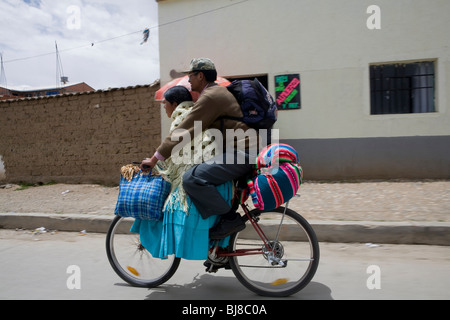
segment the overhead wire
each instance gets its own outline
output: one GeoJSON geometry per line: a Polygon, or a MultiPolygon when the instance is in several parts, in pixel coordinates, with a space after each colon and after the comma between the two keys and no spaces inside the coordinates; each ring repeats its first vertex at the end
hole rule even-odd
{"type": "MultiPolygon", "coordinates": [[[[65,52],[93,46],[97,44],[102,43],[129,36],[139,33],[143,33],[144,31],[163,27],[200,16],[204,15],[221,10],[234,6],[247,2],[252,0],[243,0],[238,2],[237,2],[213,9],[212,9],[188,16],[160,24],[156,26],[151,27],[121,35],[89,43],[89,44],[82,45],[75,47],[64,49],[59,50],[59,52],[65,52]]],[[[55,52],[48,52],[27,57],[19,58],[3,61],[3,63],[8,63],[27,60],[55,54],[55,52]]]]}

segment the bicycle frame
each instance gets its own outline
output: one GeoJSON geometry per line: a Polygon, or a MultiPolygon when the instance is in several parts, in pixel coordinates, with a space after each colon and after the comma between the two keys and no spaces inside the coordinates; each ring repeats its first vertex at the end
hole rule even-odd
{"type": "MultiPolygon", "coordinates": [[[[219,257],[228,257],[239,256],[252,255],[256,255],[269,252],[273,253],[274,249],[270,246],[269,241],[267,237],[264,232],[259,225],[257,218],[251,216],[249,212],[250,212],[245,204],[241,204],[241,208],[242,208],[246,216],[251,223],[256,232],[261,240],[263,241],[266,252],[263,248],[247,249],[240,249],[230,252],[223,250],[219,250],[217,253],[215,251],[217,250],[217,244],[213,251],[213,255],[215,252],[218,258],[219,257]]],[[[277,242],[281,227],[281,225],[283,222],[285,213],[288,206],[288,202],[287,202],[280,225],[278,229],[276,237],[275,242],[277,242]]]]}

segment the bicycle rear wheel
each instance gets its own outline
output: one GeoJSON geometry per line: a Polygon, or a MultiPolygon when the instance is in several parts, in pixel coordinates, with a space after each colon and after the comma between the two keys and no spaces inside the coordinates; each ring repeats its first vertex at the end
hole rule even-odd
{"type": "Polygon", "coordinates": [[[246,287],[259,295],[275,297],[282,297],[291,295],[303,289],[312,279],[317,269],[319,261],[319,245],[314,231],[308,222],[296,212],[288,208],[281,207],[268,212],[257,210],[251,210],[250,215],[256,217],[258,224],[266,238],[266,243],[262,240],[251,223],[247,221],[246,229],[238,233],[233,234],[230,240],[231,252],[251,252],[255,254],[250,254],[233,256],[230,260],[231,267],[238,280],[246,287]]]}
{"type": "Polygon", "coordinates": [[[133,219],[116,216],[109,228],[106,239],[106,250],[109,262],[116,273],[125,281],[133,286],[146,287],[155,287],[164,283],[170,279],[176,271],[180,262],[180,258],[176,258],[173,254],[165,259],[153,258],[151,254],[141,245],[139,234],[132,233],[129,231],[135,219],[133,219]]]}

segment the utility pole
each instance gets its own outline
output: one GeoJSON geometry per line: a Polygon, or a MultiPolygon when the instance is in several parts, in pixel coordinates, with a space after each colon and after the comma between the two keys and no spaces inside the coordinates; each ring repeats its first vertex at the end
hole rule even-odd
{"type": "Polygon", "coordinates": [[[58,49],[57,43],[55,40],[56,56],[56,86],[60,88],[61,84],[65,85],[68,81],[68,77],[64,76],[64,73],[62,64],[58,49]]]}
{"type": "Polygon", "coordinates": [[[4,68],[3,55],[4,54],[0,53],[1,68],[0,75],[0,93],[1,95],[8,94],[7,87],[7,82],[5,70],[4,68]]]}

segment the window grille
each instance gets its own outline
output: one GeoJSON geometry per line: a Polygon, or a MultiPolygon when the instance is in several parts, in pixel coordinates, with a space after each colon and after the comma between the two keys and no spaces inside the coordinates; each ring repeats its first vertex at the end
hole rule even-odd
{"type": "Polygon", "coordinates": [[[435,61],[423,61],[421,62],[374,65],[370,66],[371,106],[371,114],[375,115],[380,114],[395,114],[435,112],[435,61]]]}

